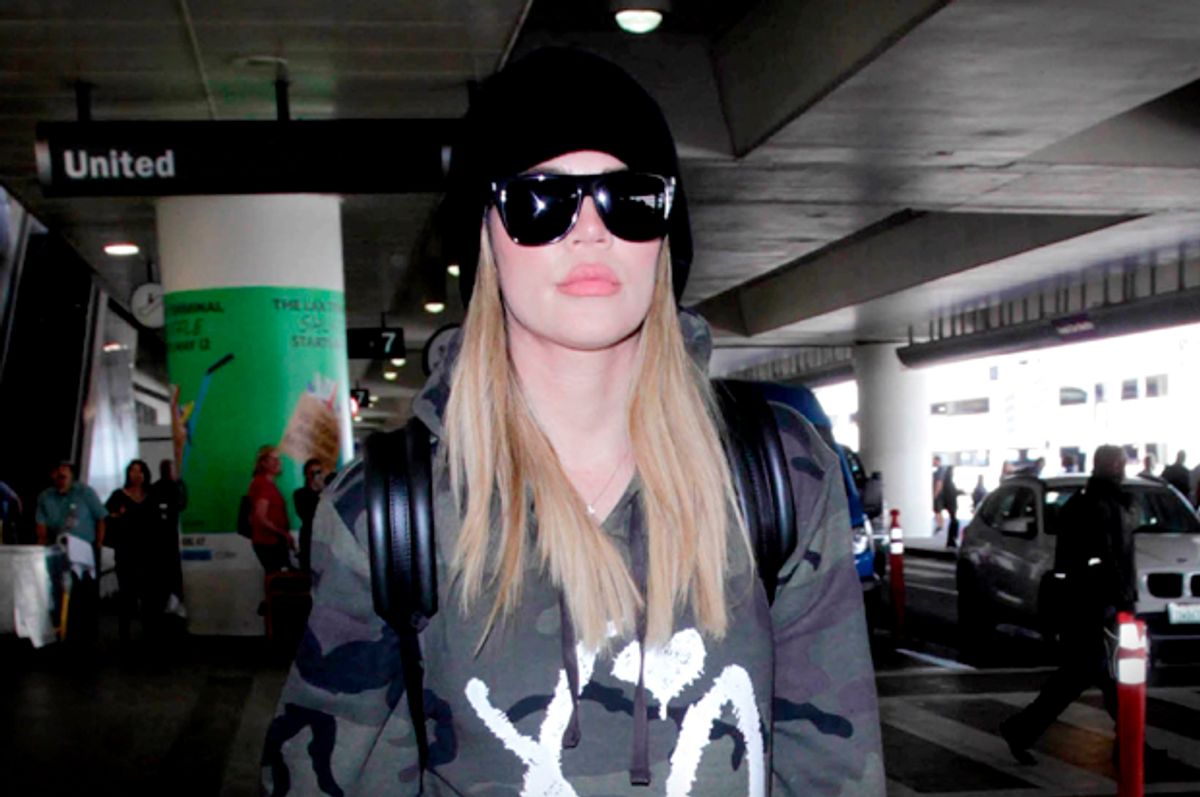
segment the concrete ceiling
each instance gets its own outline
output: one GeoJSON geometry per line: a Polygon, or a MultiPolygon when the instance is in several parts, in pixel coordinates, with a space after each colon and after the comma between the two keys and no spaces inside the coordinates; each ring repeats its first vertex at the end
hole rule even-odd
{"type": "MultiPolygon", "coordinates": [[[[759,0],[749,3],[678,0],[661,32],[637,39],[614,30],[604,0],[458,0],[430,3],[413,0],[153,0],[10,0],[0,6],[0,181],[48,226],[64,235],[93,266],[112,296],[122,303],[146,274],[146,263],[114,262],[99,251],[109,240],[133,238],[154,258],[153,204],[149,199],[45,200],[35,183],[33,123],[75,118],[74,81],[95,83],[93,112],[96,119],[268,119],[274,116],[273,68],[252,65],[252,55],[287,59],[294,118],[453,117],[465,111],[468,82],[487,76],[509,56],[543,43],[576,43],[618,59],[661,100],[679,140],[698,247],[686,303],[700,303],[721,323],[725,366],[763,356],[753,345],[840,345],[863,339],[899,339],[937,313],[995,300],[1034,282],[1146,247],[1173,248],[1192,240],[1200,204],[1199,4],[1165,0],[956,0],[759,0]]],[[[343,229],[349,322],[373,324],[384,309],[405,326],[413,348],[458,310],[433,319],[419,310],[423,244],[435,195],[348,196],[343,229]]],[[[421,377],[412,365],[391,385],[363,362],[355,370],[375,392],[391,397],[378,412],[396,414],[421,377]]]]}

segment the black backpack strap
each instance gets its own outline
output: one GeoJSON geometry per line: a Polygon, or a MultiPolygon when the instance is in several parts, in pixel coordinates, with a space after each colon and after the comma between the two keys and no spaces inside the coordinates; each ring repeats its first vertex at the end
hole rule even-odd
{"type": "Polygon", "coordinates": [[[432,463],[431,433],[416,416],[402,429],[372,435],[366,442],[364,487],[367,515],[372,591],[375,611],[392,626],[398,637],[408,705],[418,745],[420,767],[423,773],[429,761],[423,694],[423,672],[418,635],[438,609],[436,543],[433,524],[432,463]]]}
{"type": "Polygon", "coordinates": [[[774,601],[779,571],[796,546],[797,537],[794,506],[786,459],[775,414],[761,390],[755,383],[732,380],[714,380],[713,385],[725,426],[724,443],[738,498],[755,551],[757,564],[769,601],[774,601]]]}

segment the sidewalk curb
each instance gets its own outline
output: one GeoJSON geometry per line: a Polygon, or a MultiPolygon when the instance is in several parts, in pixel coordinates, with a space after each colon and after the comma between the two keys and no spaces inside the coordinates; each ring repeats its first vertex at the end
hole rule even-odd
{"type": "Polygon", "coordinates": [[[946,561],[956,561],[958,558],[958,550],[953,548],[945,548],[923,547],[915,546],[910,543],[906,543],[904,552],[906,556],[911,556],[915,558],[919,558],[934,559],[946,561]]]}

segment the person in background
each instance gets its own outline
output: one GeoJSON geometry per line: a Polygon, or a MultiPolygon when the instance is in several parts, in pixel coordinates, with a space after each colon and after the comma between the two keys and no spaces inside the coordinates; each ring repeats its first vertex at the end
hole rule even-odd
{"type": "Polygon", "coordinates": [[[1157,478],[1154,472],[1156,465],[1156,461],[1154,456],[1148,453],[1143,459],[1143,469],[1137,475],[1138,477],[1148,479],[1155,479],[1157,478]]]}
{"type": "Polygon", "coordinates": [[[252,547],[267,574],[289,567],[289,551],[296,550],[296,545],[290,533],[286,503],[275,482],[283,469],[276,446],[264,445],[257,452],[253,476],[248,492],[252,503],[251,519],[252,531],[252,547]]]}
{"type": "Polygon", "coordinates": [[[50,472],[52,486],[38,495],[35,512],[36,541],[43,546],[60,540],[66,547],[71,566],[70,608],[68,612],[68,641],[89,644],[95,641],[98,625],[98,573],[99,551],[105,540],[107,512],[93,489],[75,480],[75,473],[71,462],[61,461],[50,472]]]}
{"type": "Polygon", "coordinates": [[[1025,460],[1015,464],[1005,463],[1007,467],[1005,473],[1002,473],[1002,478],[1008,475],[1039,478],[1044,469],[1046,462],[1045,457],[1040,457],[1035,460],[1025,460]]]}
{"type": "Polygon", "coordinates": [[[7,544],[18,544],[18,520],[23,513],[23,507],[20,497],[7,483],[0,481],[0,542],[7,544]]]}
{"type": "Polygon", "coordinates": [[[187,505],[187,491],[185,483],[176,477],[174,459],[163,459],[160,463],[160,478],[152,485],[150,498],[157,511],[157,525],[153,538],[153,550],[151,555],[154,562],[153,571],[155,582],[151,588],[155,603],[162,606],[162,611],[182,615],[183,596],[182,571],[180,552],[180,515],[187,505]]]}
{"type": "Polygon", "coordinates": [[[1186,465],[1186,452],[1182,450],[1177,452],[1175,462],[1164,469],[1161,478],[1190,500],[1191,495],[1189,491],[1190,485],[1190,475],[1186,465]]]}
{"type": "Polygon", "coordinates": [[[1021,711],[1001,723],[1000,732],[1015,758],[1022,764],[1037,763],[1028,750],[1057,717],[1089,687],[1100,686],[1107,712],[1116,720],[1117,706],[1116,686],[1109,665],[1109,652],[1105,639],[1119,610],[1132,610],[1136,597],[1132,541],[1133,515],[1132,498],[1121,490],[1125,459],[1122,448],[1104,444],[1095,452],[1093,472],[1083,490],[1070,498],[1062,509],[1055,554],[1055,572],[1063,576],[1062,664],[1045,683],[1036,699],[1021,711]]]}
{"type": "Polygon", "coordinates": [[[148,500],[152,478],[149,466],[143,460],[135,459],[126,468],[124,485],[111,494],[105,505],[109,515],[108,530],[109,546],[115,550],[118,588],[119,637],[122,643],[128,642],[131,637],[131,620],[135,615],[139,616],[143,637],[150,634],[156,612],[147,599],[146,588],[150,577],[152,540],[157,522],[156,507],[148,500]]]}
{"type": "Polygon", "coordinates": [[[977,483],[972,492],[972,510],[973,514],[978,513],[979,508],[983,501],[989,493],[984,484],[983,475],[978,475],[977,483]]]}
{"type": "Polygon", "coordinates": [[[942,494],[945,471],[940,456],[934,455],[932,462],[932,495],[934,519],[934,533],[940,532],[943,528],[942,509],[942,494]]]}
{"type": "Polygon", "coordinates": [[[951,548],[957,547],[959,526],[957,518],[957,506],[958,496],[964,493],[956,487],[954,480],[954,466],[946,466],[944,473],[940,498],[940,503],[947,513],[947,532],[946,547],[951,548]]]}
{"type": "Polygon", "coordinates": [[[310,561],[313,520],[324,483],[324,472],[320,460],[312,458],[305,462],[303,469],[304,485],[293,492],[293,504],[301,523],[299,534],[299,563],[301,570],[310,571],[310,561]]]}

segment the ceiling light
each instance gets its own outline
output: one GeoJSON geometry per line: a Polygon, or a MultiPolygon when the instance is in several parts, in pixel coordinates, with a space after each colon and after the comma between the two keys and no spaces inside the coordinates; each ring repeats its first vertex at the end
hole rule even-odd
{"type": "Polygon", "coordinates": [[[621,29],[631,34],[648,34],[658,28],[662,21],[663,15],[661,11],[645,9],[628,9],[615,12],[616,22],[621,29]]]}
{"type": "Polygon", "coordinates": [[[106,245],[103,250],[107,255],[122,257],[135,255],[139,253],[140,249],[136,244],[125,242],[119,242],[106,245]]]}
{"type": "Polygon", "coordinates": [[[445,308],[445,303],[438,301],[429,301],[424,304],[424,308],[428,313],[435,314],[443,312],[445,308]]]}
{"type": "Polygon", "coordinates": [[[449,275],[456,278],[460,276],[461,272],[460,265],[452,263],[447,266],[447,271],[449,275]]]}
{"type": "Polygon", "coordinates": [[[406,363],[406,358],[402,357],[398,358],[394,358],[390,360],[391,364],[396,367],[403,367],[406,363]]]}
{"type": "Polygon", "coordinates": [[[382,373],[383,378],[388,381],[395,381],[398,377],[398,372],[393,370],[384,370],[382,373]]]}
{"type": "Polygon", "coordinates": [[[362,419],[361,415],[354,415],[353,417],[353,421],[357,423],[361,423],[362,419]]]}

